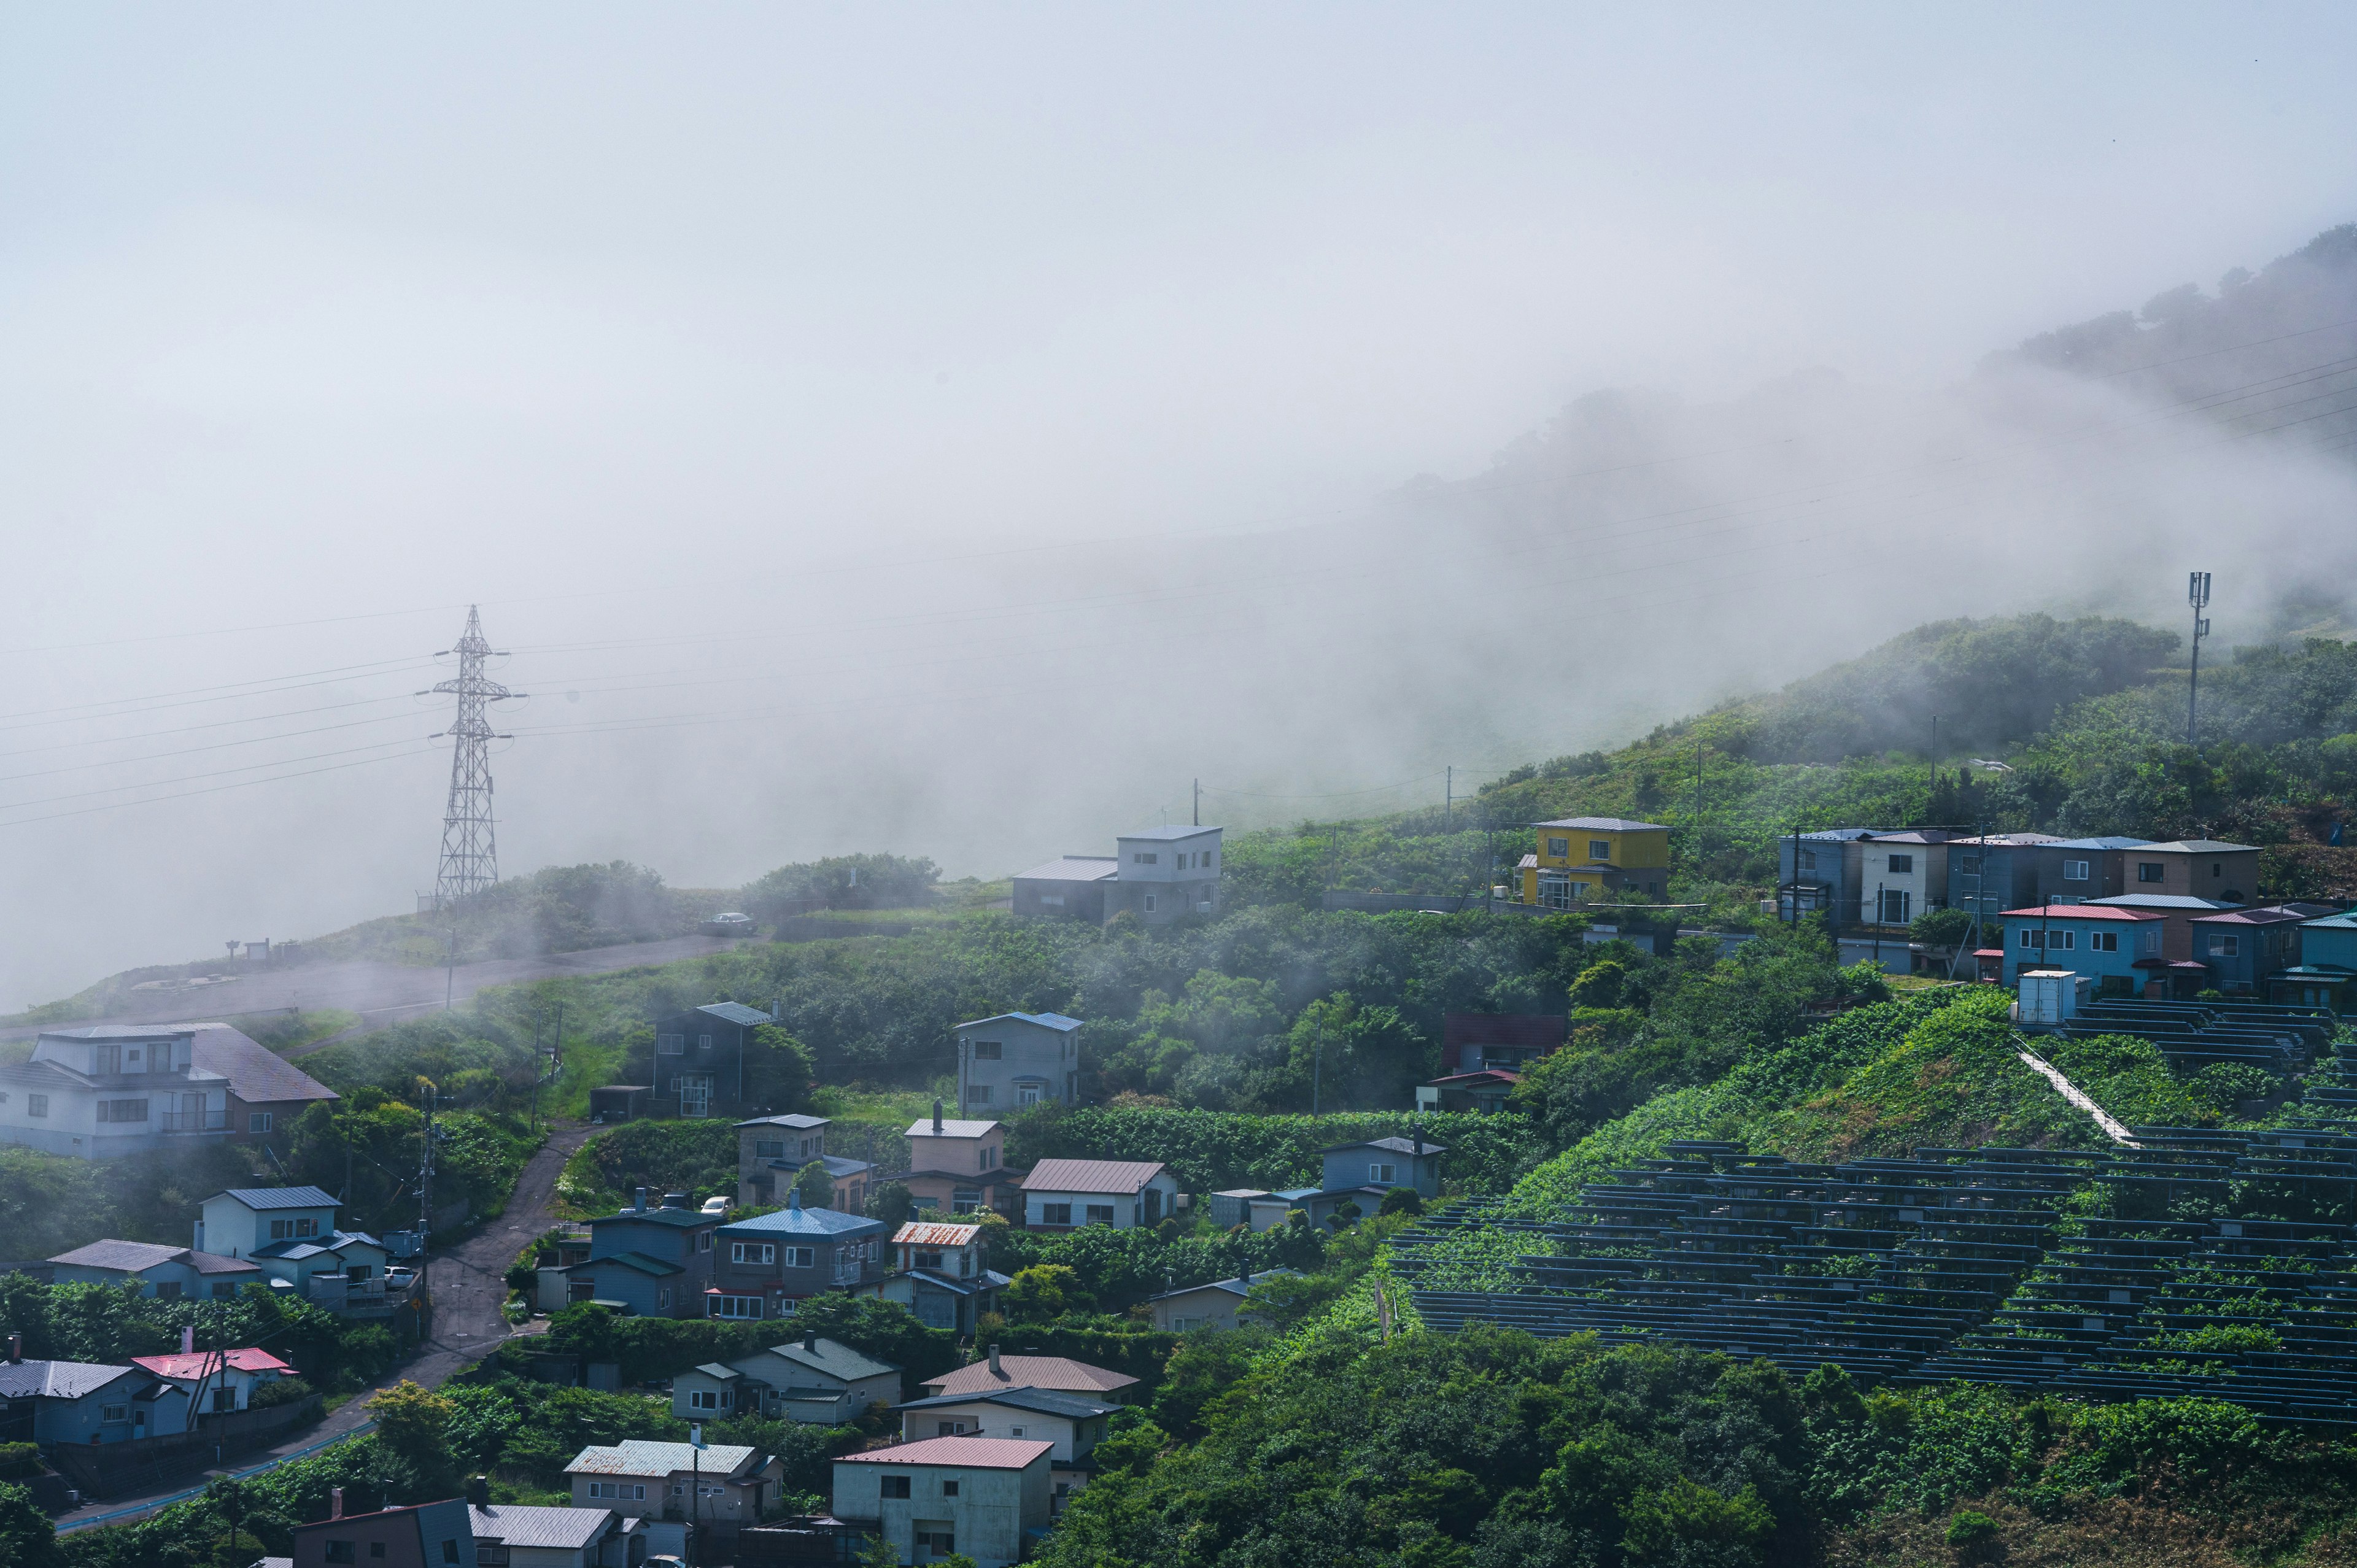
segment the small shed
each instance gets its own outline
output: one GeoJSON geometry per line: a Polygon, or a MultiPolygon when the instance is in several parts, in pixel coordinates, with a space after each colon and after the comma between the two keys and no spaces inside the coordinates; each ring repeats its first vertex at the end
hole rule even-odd
{"type": "Polygon", "coordinates": [[[652,1090],[651,1085],[609,1085],[591,1089],[589,1092],[590,1119],[596,1122],[613,1122],[636,1119],[645,1114],[652,1090]]]}

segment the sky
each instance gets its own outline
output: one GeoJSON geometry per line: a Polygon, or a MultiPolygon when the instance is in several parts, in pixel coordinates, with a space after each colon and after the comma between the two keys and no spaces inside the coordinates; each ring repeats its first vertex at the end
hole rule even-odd
{"type": "MultiPolygon", "coordinates": [[[[1600,576],[1706,567],[1724,545],[1656,531],[1665,489],[1722,507],[2006,445],[2055,407],[1960,408],[1956,390],[1992,349],[2281,254],[2357,213],[2357,98],[2344,91],[2357,17],[2347,6],[1216,6],[181,7],[92,5],[0,13],[0,472],[6,475],[8,696],[0,711],[0,1010],[45,1000],[128,965],[202,958],[229,938],[302,937],[401,908],[432,882],[447,768],[433,660],[479,603],[517,702],[498,759],[502,869],[627,857],[684,886],[731,887],[781,862],[860,849],[930,854],[952,875],[998,875],[1193,807],[1238,826],[1402,806],[1532,758],[1620,740],[1705,701],[1792,678],[1935,614],[2088,607],[2162,614],[2187,562],[2119,563],[2121,518],[2269,489],[2269,528],[2310,528],[2347,499],[2332,475],[2211,463],[2094,491],[2076,474],[2026,510],[1978,490],[1940,518],[1885,506],[1874,532],[1924,571],[1973,520],[2078,542],[2051,571],[1897,592],[1816,570],[1800,591],[1840,607],[1797,630],[1725,594],[1623,593],[1598,638],[1600,576]],[[1787,443],[1615,494],[1545,487],[1506,517],[1471,499],[1602,389],[1649,408],[1648,453],[1787,443]],[[1577,532],[1606,514],[1629,520],[1609,549],[1577,532]],[[1576,564],[1534,575],[1534,546],[1576,564]]],[[[2220,558],[2219,633],[2256,619],[2220,558]]]]}

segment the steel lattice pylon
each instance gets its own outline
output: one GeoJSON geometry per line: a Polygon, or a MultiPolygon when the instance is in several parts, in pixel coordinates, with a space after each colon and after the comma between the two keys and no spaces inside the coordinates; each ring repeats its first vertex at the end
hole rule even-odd
{"type": "Polygon", "coordinates": [[[497,883],[498,875],[489,745],[493,739],[512,738],[494,732],[487,718],[488,703],[519,695],[487,677],[484,666],[493,651],[481,631],[479,609],[471,606],[465,631],[453,650],[460,660],[458,676],[433,686],[433,693],[457,695],[457,714],[447,734],[454,740],[453,766],[435,894],[436,908],[497,883]]]}

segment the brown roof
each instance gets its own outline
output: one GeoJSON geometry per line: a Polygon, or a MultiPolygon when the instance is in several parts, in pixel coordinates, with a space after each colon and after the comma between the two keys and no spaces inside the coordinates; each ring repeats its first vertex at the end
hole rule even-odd
{"type": "Polygon", "coordinates": [[[995,1375],[986,1359],[921,1384],[933,1396],[983,1393],[1027,1386],[1060,1391],[1085,1393],[1110,1393],[1137,1384],[1138,1379],[1062,1357],[1001,1356],[999,1369],[995,1375]]]}
{"type": "Polygon", "coordinates": [[[1021,1183],[1025,1191],[1070,1192],[1092,1194],[1134,1195],[1165,1169],[1161,1163],[1094,1160],[1049,1159],[1039,1161],[1021,1183]]]}
{"type": "Polygon", "coordinates": [[[1053,1444],[1046,1441],[972,1436],[947,1436],[921,1440],[837,1456],[837,1463],[931,1465],[974,1468],[1024,1469],[1052,1450],[1053,1444]]]}

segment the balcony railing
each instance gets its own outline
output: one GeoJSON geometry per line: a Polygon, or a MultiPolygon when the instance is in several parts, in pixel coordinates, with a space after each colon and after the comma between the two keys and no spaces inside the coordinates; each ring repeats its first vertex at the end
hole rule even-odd
{"type": "Polygon", "coordinates": [[[392,1282],[378,1274],[356,1280],[339,1274],[314,1274],[308,1282],[308,1299],[315,1305],[340,1314],[362,1315],[390,1312],[406,1301],[413,1288],[414,1281],[392,1282]]]}
{"type": "Polygon", "coordinates": [[[198,1112],[167,1112],[160,1113],[161,1130],[166,1133],[224,1132],[228,1126],[226,1110],[213,1110],[198,1112]]]}

